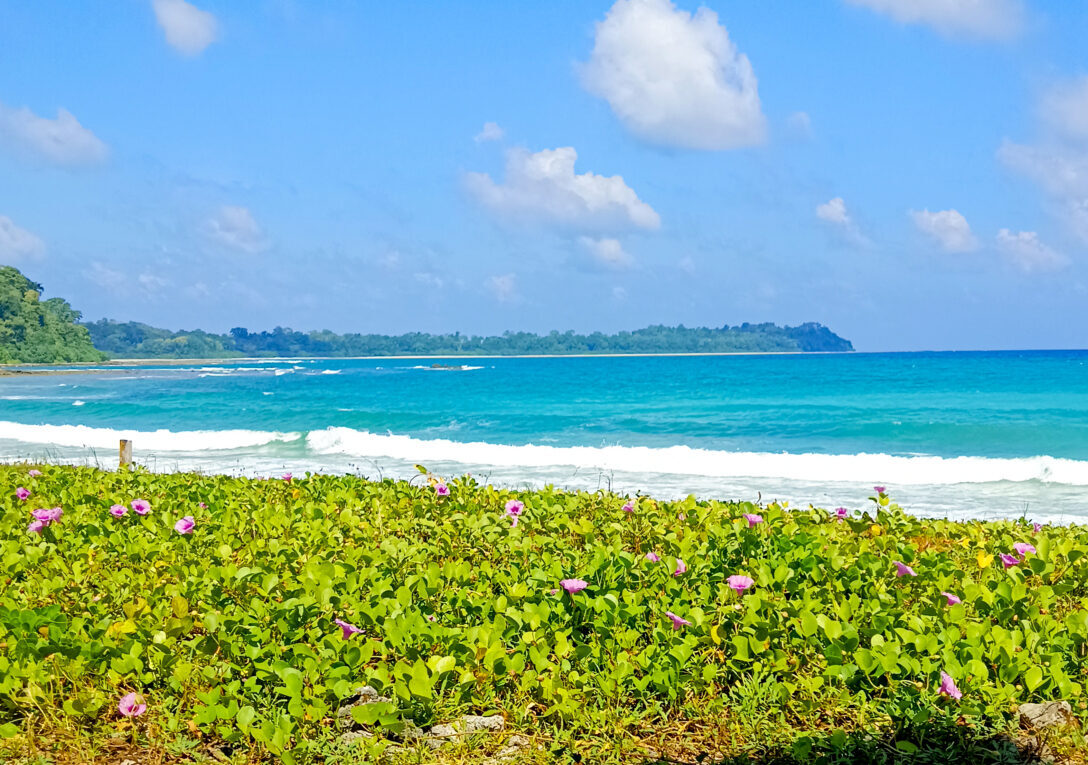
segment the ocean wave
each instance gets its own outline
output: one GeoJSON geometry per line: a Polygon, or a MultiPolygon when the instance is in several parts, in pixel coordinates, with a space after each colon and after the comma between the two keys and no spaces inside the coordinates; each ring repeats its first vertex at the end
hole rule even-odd
{"type": "Polygon", "coordinates": [[[302,433],[237,430],[207,431],[172,431],[164,429],[153,431],[131,431],[75,425],[32,425],[0,421],[0,438],[29,443],[67,447],[116,448],[120,439],[130,439],[143,451],[182,452],[224,451],[258,447],[278,442],[296,441],[302,437],[302,433]]]}
{"type": "Polygon", "coordinates": [[[1088,486],[1088,462],[1047,456],[1014,458],[903,456],[874,453],[840,454],[740,452],[681,447],[515,445],[420,438],[335,427],[303,433],[243,430],[203,431],[130,431],[70,425],[32,425],[0,421],[0,440],[65,447],[115,448],[120,438],[132,439],[140,452],[190,453],[239,451],[294,442],[305,447],[303,454],[292,448],[293,457],[320,463],[339,464],[341,458],[385,458],[416,463],[456,463],[467,466],[534,469],[575,468],[649,476],[671,475],[716,478],[767,478],[822,484],[833,483],[931,486],[1007,482],[1037,482],[1053,485],[1088,486]]]}
{"type": "Polygon", "coordinates": [[[726,478],[760,477],[819,482],[879,482],[920,485],[1035,481],[1081,486],[1088,485],[1088,462],[1044,456],[1013,458],[910,456],[859,453],[834,455],[719,451],[678,446],[660,448],[627,446],[569,447],[542,445],[503,445],[484,442],[461,442],[444,439],[422,439],[335,427],[307,433],[307,447],[316,454],[395,458],[420,462],[437,461],[530,468],[552,466],[567,466],[638,473],[691,475],[726,478]]]}

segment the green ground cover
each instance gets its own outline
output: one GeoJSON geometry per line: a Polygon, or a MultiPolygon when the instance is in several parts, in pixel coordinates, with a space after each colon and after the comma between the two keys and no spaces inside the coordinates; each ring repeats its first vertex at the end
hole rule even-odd
{"type": "MultiPolygon", "coordinates": [[[[414,762],[479,762],[515,731],[532,740],[514,762],[1017,762],[1014,711],[1019,702],[1066,699],[1083,722],[1088,631],[1088,530],[1082,527],[1035,527],[1028,521],[958,523],[912,518],[880,491],[868,506],[844,512],[751,503],[633,500],[612,494],[498,490],[466,478],[442,482],[425,474],[408,483],[322,475],[271,480],[56,467],[2,466],[0,484],[0,762],[108,762],[139,751],[136,761],[364,762],[399,740],[406,722],[425,727],[469,713],[504,715],[505,733],[467,737],[436,752],[421,745],[384,758],[414,762]],[[353,719],[379,735],[351,746],[341,743],[335,712],[364,683],[391,700],[356,708],[353,719]],[[138,717],[120,714],[119,701],[132,693],[147,707],[138,717]]],[[[1082,737],[1074,724],[1051,740],[1058,753],[1079,761],[1082,737]]]]}

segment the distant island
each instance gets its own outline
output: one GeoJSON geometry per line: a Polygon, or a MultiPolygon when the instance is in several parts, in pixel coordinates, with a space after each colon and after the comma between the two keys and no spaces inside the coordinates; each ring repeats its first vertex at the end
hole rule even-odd
{"type": "Polygon", "coordinates": [[[0,363],[51,363],[103,361],[108,357],[156,359],[331,356],[473,356],[789,352],[852,352],[852,344],[819,323],[807,323],[792,327],[768,323],[710,328],[651,326],[630,332],[581,334],[555,331],[542,335],[526,332],[507,332],[499,336],[411,333],[394,336],[375,334],[337,334],[327,330],[303,332],[281,327],[259,333],[236,327],[224,335],[197,330],[171,331],[136,322],[98,321],[80,324],[81,314],[59,297],[40,302],[41,285],[31,281],[13,267],[0,267],[0,363]]]}

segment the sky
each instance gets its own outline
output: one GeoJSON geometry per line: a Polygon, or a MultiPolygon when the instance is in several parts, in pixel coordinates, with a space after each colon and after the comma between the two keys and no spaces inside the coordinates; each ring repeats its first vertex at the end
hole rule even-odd
{"type": "Polygon", "coordinates": [[[341,332],[617,331],[655,324],[824,323],[863,350],[1088,348],[1088,4],[1063,0],[690,0],[401,2],[184,0],[0,0],[0,257],[94,320],[104,317],[173,328],[326,329],[341,332]]]}

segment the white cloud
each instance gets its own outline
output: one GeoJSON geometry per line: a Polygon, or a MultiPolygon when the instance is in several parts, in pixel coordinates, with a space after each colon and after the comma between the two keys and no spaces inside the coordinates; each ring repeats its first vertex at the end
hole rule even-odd
{"type": "Polygon", "coordinates": [[[1010,168],[1032,179],[1048,192],[1058,197],[1075,196],[1088,196],[1088,153],[1060,145],[1024,145],[1005,140],[998,151],[998,158],[1010,168]]]}
{"type": "Polygon", "coordinates": [[[83,276],[96,285],[113,293],[123,293],[128,282],[128,276],[120,271],[108,267],[97,261],[91,264],[90,268],[83,270],[83,276]]]}
{"type": "Polygon", "coordinates": [[[1066,204],[1063,212],[1066,222],[1075,234],[1085,242],[1088,242],[1088,198],[1077,200],[1069,200],[1066,204]]]}
{"type": "Polygon", "coordinates": [[[844,200],[840,197],[836,197],[823,204],[818,205],[816,209],[816,213],[819,218],[825,221],[840,225],[849,225],[851,220],[846,208],[844,200]]]}
{"type": "Polygon", "coordinates": [[[261,229],[247,207],[226,205],[220,208],[215,215],[207,221],[206,228],[208,235],[215,240],[232,248],[251,254],[257,253],[267,248],[267,242],[261,229]]]}
{"type": "Polygon", "coordinates": [[[485,122],[482,129],[473,139],[478,143],[496,141],[501,140],[505,134],[503,129],[496,122],[485,122]]]}
{"type": "Polygon", "coordinates": [[[786,120],[786,124],[790,131],[793,135],[802,138],[809,138],[812,134],[811,120],[809,114],[803,111],[798,111],[791,114],[786,120]]]}
{"type": "Polygon", "coordinates": [[[954,209],[932,212],[926,210],[909,212],[917,228],[938,243],[944,251],[952,253],[970,252],[978,248],[978,242],[964,216],[954,209]]]}
{"type": "Polygon", "coordinates": [[[156,19],[163,31],[168,44],[186,56],[194,56],[200,53],[218,38],[218,22],[214,15],[198,8],[184,0],[151,0],[156,19]]]}
{"type": "Polygon", "coordinates": [[[583,84],[588,91],[608,101],[614,113],[631,132],[648,142],[691,149],[720,150],[756,145],[764,141],[765,127],[754,71],[747,57],[738,51],[715,12],[702,6],[693,15],[676,7],[670,0],[618,0],[596,28],[595,43],[589,59],[581,69],[583,84]]]}
{"type": "Polygon", "coordinates": [[[861,232],[859,228],[850,215],[842,197],[835,197],[827,202],[820,204],[816,207],[816,216],[831,225],[837,233],[851,243],[860,246],[865,246],[869,244],[869,240],[861,232]]]}
{"type": "Polygon", "coordinates": [[[1023,23],[1021,3],[1017,0],[845,0],[850,4],[862,6],[887,15],[901,23],[927,25],[947,36],[961,36],[985,39],[1009,39],[1018,33],[1023,23]]]}
{"type": "Polygon", "coordinates": [[[579,231],[623,230],[632,228],[655,229],[660,225],[659,215],[626,184],[621,176],[601,176],[589,172],[577,175],[573,172],[578,153],[571,146],[531,153],[523,149],[512,149],[507,156],[505,182],[497,185],[487,173],[467,173],[466,187],[481,203],[498,215],[524,222],[538,222],[572,228],[579,231]]]}
{"type": "Polygon", "coordinates": [[[516,276],[513,274],[507,274],[493,276],[486,280],[484,285],[494,296],[500,302],[512,302],[517,298],[516,283],[516,276]]]}
{"type": "Polygon", "coordinates": [[[135,296],[146,298],[154,297],[170,286],[171,282],[167,279],[146,271],[136,274],[132,274],[109,267],[98,260],[82,271],[84,278],[101,288],[113,294],[130,297],[135,296]]]}
{"type": "Polygon", "coordinates": [[[1088,76],[1083,76],[1074,80],[1057,84],[1044,94],[1039,105],[1040,116],[1054,130],[1069,137],[1077,139],[1088,139],[1088,76]]]}
{"type": "Polygon", "coordinates": [[[616,238],[595,238],[583,236],[578,239],[581,244],[593,257],[599,263],[617,269],[629,268],[633,263],[633,259],[623,248],[621,243],[616,238]]]}
{"type": "Polygon", "coordinates": [[[34,234],[18,226],[8,217],[0,215],[0,265],[11,265],[26,260],[35,259],[41,256],[45,250],[44,242],[34,234]]]}
{"type": "Polygon", "coordinates": [[[1064,255],[1054,250],[1039,240],[1037,233],[1024,231],[1014,233],[1007,229],[1001,229],[998,233],[996,238],[998,246],[1016,265],[1026,272],[1057,270],[1067,265],[1069,261],[1064,255]]]}
{"type": "Polygon", "coordinates": [[[0,103],[0,142],[8,143],[18,152],[59,165],[75,166],[95,164],[105,160],[108,154],[107,146],[89,130],[83,127],[73,115],[65,109],[59,108],[56,120],[37,116],[26,107],[15,109],[0,103]]]}

